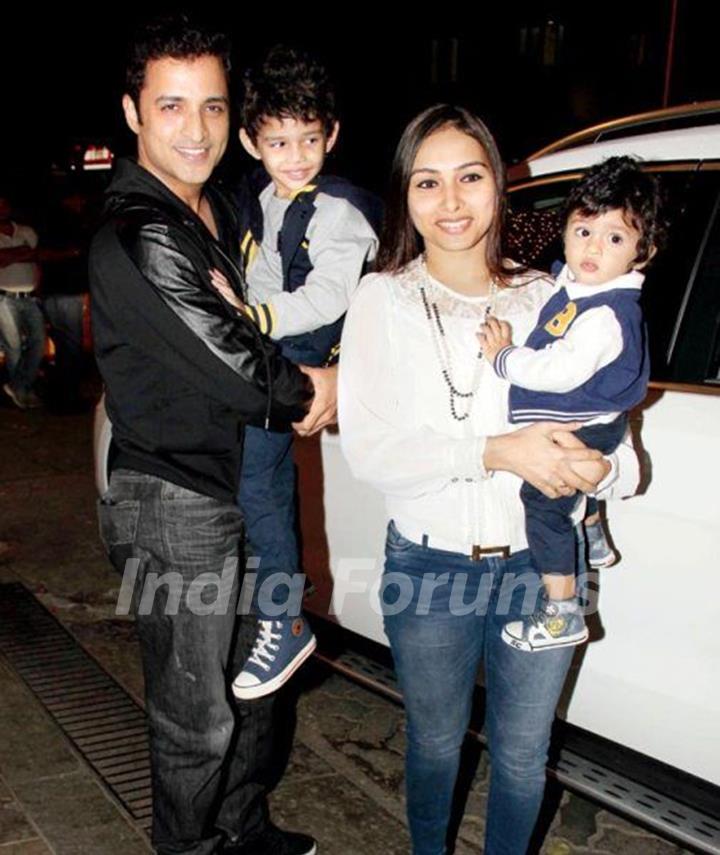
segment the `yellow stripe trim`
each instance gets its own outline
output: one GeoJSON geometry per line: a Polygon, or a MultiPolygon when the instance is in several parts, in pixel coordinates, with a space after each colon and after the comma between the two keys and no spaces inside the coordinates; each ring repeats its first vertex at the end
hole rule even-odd
{"type": "Polygon", "coordinates": [[[271,303],[256,304],[256,307],[259,318],[259,325],[262,332],[271,336],[277,324],[277,316],[274,308],[271,303]]]}
{"type": "Polygon", "coordinates": [[[249,229],[245,235],[242,239],[240,245],[241,253],[245,254],[249,243],[252,239],[252,233],[249,229]]]}
{"type": "Polygon", "coordinates": [[[249,250],[247,254],[246,266],[246,270],[250,268],[254,261],[258,252],[259,246],[253,238],[249,250]]]}
{"type": "Polygon", "coordinates": [[[312,192],[317,189],[318,185],[309,184],[291,193],[289,197],[291,200],[295,200],[300,194],[312,192]]]}

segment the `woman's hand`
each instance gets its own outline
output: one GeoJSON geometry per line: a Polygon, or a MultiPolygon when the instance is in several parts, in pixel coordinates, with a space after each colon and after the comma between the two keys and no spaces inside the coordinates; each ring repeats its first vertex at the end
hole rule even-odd
{"type": "Polygon", "coordinates": [[[488,438],[483,463],[487,469],[510,471],[534,486],[549,498],[557,498],[562,495],[570,495],[576,491],[592,492],[609,471],[610,465],[597,450],[587,448],[571,431],[579,429],[583,423],[571,423],[559,428],[555,422],[540,422],[514,432],[488,438]]]}
{"type": "Polygon", "coordinates": [[[507,322],[499,320],[493,316],[488,316],[478,332],[477,337],[484,357],[490,362],[493,363],[497,354],[503,348],[512,344],[512,334],[510,325],[507,322]]]}
{"type": "Polygon", "coordinates": [[[244,304],[232,288],[227,278],[217,269],[210,269],[209,273],[212,285],[215,289],[223,298],[227,302],[239,311],[244,311],[244,304]]]}

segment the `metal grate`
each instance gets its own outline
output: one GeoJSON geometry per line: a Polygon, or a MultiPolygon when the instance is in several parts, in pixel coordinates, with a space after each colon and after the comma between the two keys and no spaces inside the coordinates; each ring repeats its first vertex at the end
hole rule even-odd
{"type": "MultiPolygon", "coordinates": [[[[699,851],[711,855],[720,855],[720,820],[698,811],[635,782],[612,770],[590,761],[567,749],[561,749],[556,763],[548,768],[547,773],[568,789],[587,796],[613,811],[643,825],[676,842],[693,847],[699,851]]],[[[345,652],[333,657],[316,654],[321,660],[340,673],[396,701],[401,701],[401,696],[394,672],[355,652],[345,652]]],[[[471,729],[470,734],[485,745],[486,739],[484,733],[471,729]]]]}
{"type": "Polygon", "coordinates": [[[147,719],[143,709],[76,641],[25,587],[19,584],[1,584],[0,589],[0,652],[31,690],[103,782],[143,830],[149,832],[152,811],[147,719]]]}

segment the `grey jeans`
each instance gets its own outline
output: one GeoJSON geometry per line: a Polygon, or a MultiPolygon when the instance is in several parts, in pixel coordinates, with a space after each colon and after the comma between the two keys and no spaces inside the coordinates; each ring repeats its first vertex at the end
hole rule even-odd
{"type": "Polygon", "coordinates": [[[109,489],[97,505],[101,536],[115,568],[124,575],[124,590],[132,583],[132,602],[143,659],[153,787],[153,843],[159,853],[190,853],[201,855],[218,851],[224,834],[242,841],[259,833],[268,822],[266,795],[271,755],[272,698],[243,703],[234,700],[229,687],[256,638],[256,619],[236,614],[242,571],[243,520],[237,506],[194,492],[154,476],[119,469],[111,475],[109,489]]]}

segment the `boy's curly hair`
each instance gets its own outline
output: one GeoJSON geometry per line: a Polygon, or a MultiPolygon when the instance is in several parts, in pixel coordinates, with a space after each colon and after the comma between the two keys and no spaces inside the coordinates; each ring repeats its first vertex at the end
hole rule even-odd
{"type": "Polygon", "coordinates": [[[247,71],[244,78],[244,96],[241,108],[241,124],[254,142],[265,118],[292,118],[307,122],[320,120],[327,134],[331,133],[336,121],[336,95],[325,68],[307,53],[284,45],[277,45],[271,49],[259,65],[247,71]]]}
{"type": "Polygon", "coordinates": [[[621,210],[627,220],[640,234],[635,263],[647,263],[652,246],[659,250],[664,246],[667,234],[667,224],[663,211],[663,196],[657,177],[642,171],[637,160],[627,156],[614,156],[591,168],[579,182],[574,185],[565,203],[565,223],[575,211],[587,217],[597,216],[615,208],[621,210]]]}
{"type": "Polygon", "coordinates": [[[146,21],[138,30],[130,46],[126,64],[125,81],[125,92],[130,95],[139,113],[139,95],[144,84],[146,69],[148,62],[168,57],[174,59],[193,59],[207,55],[219,57],[227,75],[230,70],[230,42],[227,36],[184,14],[161,15],[146,21]]]}

